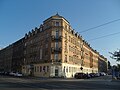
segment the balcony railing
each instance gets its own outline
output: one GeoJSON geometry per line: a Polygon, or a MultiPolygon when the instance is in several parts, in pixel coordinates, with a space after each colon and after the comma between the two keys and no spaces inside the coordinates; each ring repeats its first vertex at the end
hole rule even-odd
{"type": "Polygon", "coordinates": [[[62,47],[57,48],[51,47],[51,52],[54,53],[61,53],[62,51],[62,47]]]}
{"type": "Polygon", "coordinates": [[[52,42],[53,41],[61,41],[62,40],[62,36],[55,37],[57,36],[53,35],[51,37],[52,42]]]}
{"type": "Polygon", "coordinates": [[[54,63],[58,62],[58,63],[62,62],[62,59],[51,59],[51,62],[54,63]]]}

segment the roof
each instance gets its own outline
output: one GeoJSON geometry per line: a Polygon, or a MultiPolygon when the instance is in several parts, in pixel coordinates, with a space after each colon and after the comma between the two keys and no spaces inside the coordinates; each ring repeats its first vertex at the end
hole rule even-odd
{"type": "Polygon", "coordinates": [[[42,22],[44,22],[44,23],[50,19],[52,19],[53,17],[53,19],[57,18],[61,18],[62,19],[63,18],[64,19],[69,23],[65,18],[57,13],[57,14],[54,15],[42,22]]]}

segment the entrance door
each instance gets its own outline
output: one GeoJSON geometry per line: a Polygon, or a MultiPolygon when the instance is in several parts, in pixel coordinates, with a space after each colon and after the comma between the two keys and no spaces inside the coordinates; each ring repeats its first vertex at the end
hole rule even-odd
{"type": "Polygon", "coordinates": [[[58,76],[58,69],[55,69],[55,76],[58,76]]]}

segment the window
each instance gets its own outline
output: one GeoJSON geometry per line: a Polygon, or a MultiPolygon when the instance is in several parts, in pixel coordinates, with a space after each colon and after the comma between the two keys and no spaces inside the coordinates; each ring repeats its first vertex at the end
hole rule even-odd
{"type": "Polygon", "coordinates": [[[47,47],[45,48],[48,48],[48,44],[44,45],[47,47]]]}
{"type": "Polygon", "coordinates": [[[46,38],[50,37],[49,36],[48,32],[46,35],[46,38]]]}
{"type": "Polygon", "coordinates": [[[68,74],[68,67],[66,67],[66,71],[68,74]]]}
{"type": "Polygon", "coordinates": [[[42,49],[40,49],[40,59],[42,59],[42,49]]]}
{"type": "Polygon", "coordinates": [[[32,44],[33,42],[31,39],[30,43],[32,44]]]}
{"type": "Polygon", "coordinates": [[[58,49],[59,45],[58,46],[58,42],[55,42],[55,48],[58,49]]]}
{"type": "Polygon", "coordinates": [[[24,54],[26,54],[26,50],[25,49],[24,54]]]}
{"type": "Polygon", "coordinates": [[[59,38],[59,31],[57,30],[56,29],[55,38],[59,38]]]}
{"type": "Polygon", "coordinates": [[[69,43],[71,41],[71,37],[69,35],[69,43]]]}
{"type": "Polygon", "coordinates": [[[67,29],[67,25],[65,25],[65,29],[67,29]]]}
{"type": "Polygon", "coordinates": [[[65,62],[67,62],[67,55],[65,55],[65,62]]]}
{"type": "Polygon", "coordinates": [[[73,62],[71,61],[73,61],[73,57],[71,56],[69,56],[69,61],[73,62]]]}
{"type": "Polygon", "coordinates": [[[47,72],[49,72],[49,66],[47,66],[47,72]]]}
{"type": "Polygon", "coordinates": [[[57,60],[58,60],[58,54],[55,54],[54,59],[57,60]]]}
{"type": "Polygon", "coordinates": [[[36,67],[35,65],[34,70],[36,73],[36,67]]]}
{"type": "Polygon", "coordinates": [[[65,74],[65,65],[63,71],[65,74]]]}
{"type": "Polygon", "coordinates": [[[39,72],[39,66],[37,66],[37,72],[39,72]]]}
{"type": "Polygon", "coordinates": [[[59,22],[57,22],[56,21],[55,26],[59,26],[59,22]]]}
{"type": "Polygon", "coordinates": [[[35,34],[37,34],[37,28],[35,31],[35,34]]]}
{"type": "Polygon", "coordinates": [[[67,34],[65,32],[65,37],[67,40],[67,34]]]}
{"type": "Polygon", "coordinates": [[[71,72],[71,67],[69,67],[69,72],[71,72]]]}
{"type": "Polygon", "coordinates": [[[27,39],[28,35],[26,33],[25,35],[25,39],[27,39]]]}
{"type": "Polygon", "coordinates": [[[45,73],[45,66],[43,66],[43,70],[45,73]]]}
{"type": "Polygon", "coordinates": [[[26,44],[25,42],[24,46],[28,45],[26,44]]]}
{"type": "Polygon", "coordinates": [[[42,72],[42,66],[40,66],[40,72],[42,72]]]}
{"type": "Polygon", "coordinates": [[[41,26],[40,31],[41,32],[43,30],[41,26]]]}

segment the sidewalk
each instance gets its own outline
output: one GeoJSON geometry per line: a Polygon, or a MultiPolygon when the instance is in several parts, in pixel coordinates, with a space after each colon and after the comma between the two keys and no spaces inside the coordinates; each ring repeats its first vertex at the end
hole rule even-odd
{"type": "Polygon", "coordinates": [[[112,78],[111,82],[120,82],[120,78],[112,78]]]}

